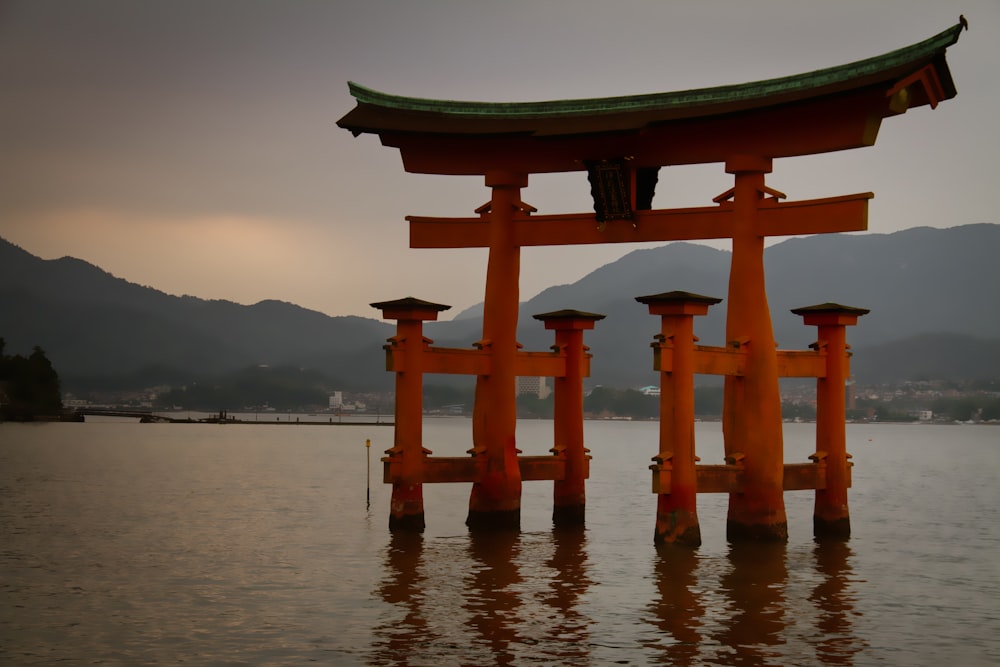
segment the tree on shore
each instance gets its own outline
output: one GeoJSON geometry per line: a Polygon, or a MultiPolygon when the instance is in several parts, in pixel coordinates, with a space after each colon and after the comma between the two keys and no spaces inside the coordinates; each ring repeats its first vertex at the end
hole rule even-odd
{"type": "Polygon", "coordinates": [[[7,356],[5,340],[0,337],[0,417],[7,419],[30,419],[39,414],[51,414],[62,410],[62,403],[59,377],[42,348],[36,345],[28,358],[21,355],[7,356]]]}

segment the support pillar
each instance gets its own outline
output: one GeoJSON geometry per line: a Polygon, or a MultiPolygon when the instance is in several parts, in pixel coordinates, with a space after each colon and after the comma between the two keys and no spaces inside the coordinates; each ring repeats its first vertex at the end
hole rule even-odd
{"type": "Polygon", "coordinates": [[[396,348],[401,354],[403,368],[388,368],[395,371],[395,409],[394,444],[382,460],[393,473],[389,528],[392,532],[422,532],[425,527],[424,508],[422,490],[425,457],[430,452],[422,447],[422,397],[423,351],[430,341],[423,337],[422,322],[436,320],[438,313],[451,307],[409,297],[398,300],[370,304],[381,311],[384,319],[397,320],[397,333],[389,342],[388,349],[396,348]]]}
{"type": "Polygon", "coordinates": [[[514,209],[520,205],[519,189],[527,185],[526,174],[498,171],[486,173],[485,182],[493,190],[489,209],[489,252],[485,290],[482,345],[491,352],[491,373],[477,378],[473,423],[473,453],[480,468],[479,480],[473,485],[466,525],[473,530],[520,529],[521,478],[516,449],[516,380],[515,369],[517,350],[516,332],[518,319],[520,250],[514,239],[514,209]]]}
{"type": "Polygon", "coordinates": [[[722,299],[676,291],[637,298],[639,302],[648,305],[650,315],[661,315],[661,331],[656,344],[660,377],[660,417],[659,452],[653,459],[653,489],[657,496],[657,508],[654,540],[656,544],[675,544],[694,547],[701,545],[700,527],[696,511],[697,481],[694,424],[694,348],[693,317],[706,315],[710,306],[719,303],[722,299]]]}
{"type": "Polygon", "coordinates": [[[583,331],[593,329],[596,322],[605,318],[601,315],[574,310],[564,310],[533,316],[543,322],[546,329],[555,330],[555,347],[565,355],[565,376],[554,378],[554,442],[552,453],[565,459],[565,477],[554,482],[553,509],[553,524],[557,527],[584,526],[586,507],[585,481],[589,474],[589,461],[588,450],[584,446],[583,419],[583,379],[585,375],[586,348],[583,343],[583,331]]]}
{"type": "Polygon", "coordinates": [[[824,457],[826,465],[826,487],[816,490],[814,510],[814,537],[821,538],[848,539],[851,533],[847,491],[850,479],[848,455],[846,451],[846,383],[849,376],[849,355],[846,340],[846,327],[856,325],[858,318],[870,310],[829,303],[791,310],[794,314],[802,316],[805,324],[818,327],[818,339],[815,346],[826,351],[826,375],[817,379],[816,457],[824,457]]]}
{"type": "Polygon", "coordinates": [[[757,223],[758,207],[767,189],[764,182],[764,174],[771,172],[771,159],[754,156],[734,156],[726,162],[726,171],[735,175],[735,185],[732,193],[734,210],[732,256],[727,305],[726,339],[729,345],[747,346],[745,375],[726,377],[723,428],[726,459],[744,457],[744,492],[730,494],[727,524],[727,538],[731,541],[753,540],[787,541],[787,523],[783,497],[783,441],[780,394],[776,349],[766,293],[763,257],[765,236],[757,223]]]}

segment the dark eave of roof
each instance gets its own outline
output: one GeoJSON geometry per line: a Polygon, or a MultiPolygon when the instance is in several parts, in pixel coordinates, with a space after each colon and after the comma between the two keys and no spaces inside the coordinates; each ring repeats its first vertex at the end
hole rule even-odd
{"type": "MultiPolygon", "coordinates": [[[[835,67],[769,80],[710,88],[632,96],[534,102],[502,103],[437,100],[389,95],[349,82],[351,94],[357,99],[357,106],[337,122],[339,126],[355,134],[410,133],[440,135],[474,135],[521,134],[542,136],[575,135],[638,129],[652,124],[772,107],[886,84],[890,86],[932,63],[945,100],[957,94],[944,56],[947,48],[957,42],[961,31],[967,25],[963,17],[960,23],[924,41],[875,57],[835,67]]],[[[911,106],[929,103],[925,98],[911,101],[911,106]]]]}

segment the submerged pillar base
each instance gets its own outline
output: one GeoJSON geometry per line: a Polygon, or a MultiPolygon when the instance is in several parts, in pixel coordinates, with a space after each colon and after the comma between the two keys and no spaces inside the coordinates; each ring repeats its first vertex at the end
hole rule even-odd
{"type": "Polygon", "coordinates": [[[389,531],[395,533],[422,533],[425,528],[425,521],[424,512],[412,514],[390,515],[389,520],[389,531]]]}
{"type": "Polygon", "coordinates": [[[585,514],[586,506],[583,504],[574,504],[570,505],[558,505],[553,507],[553,511],[552,518],[554,526],[558,527],[581,526],[585,525],[585,514]]]}
{"type": "Polygon", "coordinates": [[[731,542],[788,542],[787,521],[771,523],[744,523],[728,520],[726,528],[727,540],[731,542]]]}
{"type": "Polygon", "coordinates": [[[825,519],[814,515],[813,523],[814,531],[814,537],[821,539],[834,539],[845,540],[849,538],[851,534],[850,517],[846,517],[835,519],[825,519]]]}
{"type": "Polygon", "coordinates": [[[514,531],[520,530],[520,508],[508,510],[474,510],[470,509],[466,520],[466,524],[470,531],[479,532],[491,532],[514,531]]]}
{"type": "Polygon", "coordinates": [[[394,482],[390,506],[389,528],[391,532],[423,532],[425,526],[422,484],[409,484],[402,482],[394,482]]]}
{"type": "Polygon", "coordinates": [[[683,509],[674,509],[667,511],[659,510],[657,514],[654,536],[654,544],[673,544],[681,546],[696,547],[700,546],[702,542],[699,523],[696,514],[683,509]]]}

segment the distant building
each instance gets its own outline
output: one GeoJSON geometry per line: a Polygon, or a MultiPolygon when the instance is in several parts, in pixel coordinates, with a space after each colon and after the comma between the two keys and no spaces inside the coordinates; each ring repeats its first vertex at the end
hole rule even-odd
{"type": "Polygon", "coordinates": [[[644,395],[649,396],[660,396],[661,391],[659,386],[648,385],[650,386],[641,387],[638,391],[644,395]]]}
{"type": "Polygon", "coordinates": [[[329,395],[329,409],[337,409],[342,408],[344,404],[342,391],[335,391],[329,395]]]}
{"type": "Polygon", "coordinates": [[[552,389],[548,384],[548,378],[537,376],[526,376],[522,377],[517,377],[517,396],[530,395],[535,396],[540,399],[545,399],[551,394],[552,389]]]}

